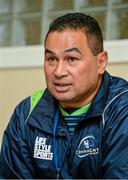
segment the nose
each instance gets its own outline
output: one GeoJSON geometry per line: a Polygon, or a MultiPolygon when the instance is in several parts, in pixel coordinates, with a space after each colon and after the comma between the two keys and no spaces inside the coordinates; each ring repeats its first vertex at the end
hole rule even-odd
{"type": "Polygon", "coordinates": [[[65,65],[64,61],[61,61],[61,60],[57,62],[56,67],[54,73],[54,75],[58,78],[60,78],[68,75],[66,74],[68,73],[66,67],[66,63],[65,65]]]}

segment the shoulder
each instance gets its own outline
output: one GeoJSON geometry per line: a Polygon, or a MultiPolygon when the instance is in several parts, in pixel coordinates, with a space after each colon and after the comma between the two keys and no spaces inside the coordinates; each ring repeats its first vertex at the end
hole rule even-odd
{"type": "Polygon", "coordinates": [[[126,80],[116,77],[111,76],[110,84],[108,94],[108,100],[105,108],[102,115],[103,125],[103,130],[104,128],[103,135],[106,138],[107,142],[113,141],[114,138],[118,143],[119,138],[122,137],[128,138],[128,83],[126,80]]]}
{"type": "Polygon", "coordinates": [[[120,97],[122,93],[122,95],[125,94],[125,91],[127,94],[128,88],[128,81],[120,77],[112,76],[110,76],[110,80],[109,89],[110,94],[114,93],[113,94],[114,96],[119,95],[120,97]]]}
{"type": "Polygon", "coordinates": [[[27,97],[17,104],[17,105],[14,110],[7,126],[5,130],[5,136],[11,138],[9,137],[13,137],[14,139],[14,135],[15,133],[15,138],[24,137],[25,137],[25,132],[26,122],[25,124],[27,117],[28,119],[29,113],[30,115],[31,108],[34,108],[34,107],[36,104],[38,102],[37,99],[39,100],[39,97],[41,98],[41,94],[40,97],[39,95],[41,92],[42,91],[37,91],[37,96],[36,95],[34,92],[32,95],[31,95],[27,97]],[[33,107],[32,106],[32,100],[34,105],[33,107]],[[37,97],[38,96],[38,99],[37,97]],[[36,100],[36,103],[35,102],[36,100]]]}
{"type": "Polygon", "coordinates": [[[20,124],[24,123],[26,119],[31,112],[35,107],[38,102],[41,98],[43,94],[44,90],[39,90],[35,92],[18,103],[15,108],[13,113],[12,114],[9,124],[11,123],[15,124],[13,123],[18,124],[16,123],[20,124]]]}
{"type": "Polygon", "coordinates": [[[16,107],[16,109],[15,109],[18,114],[22,113],[23,111],[24,113],[24,115],[28,115],[30,112],[31,111],[35,108],[36,105],[43,95],[45,90],[46,89],[41,89],[43,90],[39,90],[33,93],[29,96],[21,101],[16,107]]]}
{"type": "Polygon", "coordinates": [[[103,112],[103,126],[108,125],[114,126],[115,122],[116,123],[118,124],[121,120],[123,124],[125,122],[128,120],[128,87],[128,81],[123,79],[119,77],[110,76],[110,80],[108,90],[108,96],[106,106],[103,112]]]}
{"type": "Polygon", "coordinates": [[[16,113],[16,115],[20,115],[23,111],[24,112],[24,116],[26,116],[28,113],[30,108],[31,96],[29,96],[27,97],[21,101],[17,104],[14,110],[14,113],[16,113]]]}
{"type": "MultiPolygon", "coordinates": [[[[126,103],[128,102],[128,98],[126,98],[128,95],[128,81],[122,78],[114,76],[112,76],[106,72],[105,74],[105,78],[110,80],[107,81],[109,82],[107,86],[108,86],[107,89],[107,99],[105,111],[110,107],[115,105],[119,106],[118,105],[123,102],[126,103]]],[[[105,83],[107,82],[105,81],[104,81],[105,83]]]]}
{"type": "Polygon", "coordinates": [[[109,94],[109,100],[107,106],[118,108],[116,109],[118,110],[122,108],[121,105],[126,105],[124,104],[128,105],[128,81],[119,77],[113,76],[111,76],[110,84],[108,92],[109,94]]]}

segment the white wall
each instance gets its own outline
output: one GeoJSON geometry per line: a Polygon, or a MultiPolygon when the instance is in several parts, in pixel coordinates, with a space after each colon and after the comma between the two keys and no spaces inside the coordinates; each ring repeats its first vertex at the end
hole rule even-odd
{"type": "MultiPolygon", "coordinates": [[[[26,67],[24,68],[31,67],[38,67],[42,66],[44,57],[43,56],[44,50],[43,46],[39,45],[40,46],[34,46],[16,47],[10,47],[0,48],[0,67],[1,69],[5,68],[9,68],[26,67]]],[[[104,45],[104,49],[108,51],[109,55],[109,63],[127,63],[128,61],[128,40],[115,40],[111,41],[105,41],[104,45]]]]}

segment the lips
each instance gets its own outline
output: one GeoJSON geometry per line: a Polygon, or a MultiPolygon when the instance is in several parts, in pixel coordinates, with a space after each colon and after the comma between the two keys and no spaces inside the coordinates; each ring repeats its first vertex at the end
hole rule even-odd
{"type": "Polygon", "coordinates": [[[67,83],[59,82],[60,83],[56,82],[55,81],[54,86],[56,91],[59,92],[64,92],[68,91],[71,84],[67,83]]]}

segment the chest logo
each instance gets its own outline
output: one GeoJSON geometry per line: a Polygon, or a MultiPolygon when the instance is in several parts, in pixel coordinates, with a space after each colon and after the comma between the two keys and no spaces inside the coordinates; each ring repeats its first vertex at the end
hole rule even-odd
{"type": "Polygon", "coordinates": [[[37,135],[35,142],[34,150],[34,154],[33,157],[35,158],[47,160],[52,160],[53,158],[53,153],[51,151],[51,145],[48,145],[46,144],[47,138],[39,137],[37,135]]]}
{"type": "Polygon", "coordinates": [[[82,158],[87,156],[90,155],[98,154],[99,152],[99,148],[96,148],[95,145],[95,137],[93,136],[87,136],[83,138],[80,142],[76,151],[76,153],[78,156],[78,157],[82,158]]]}

